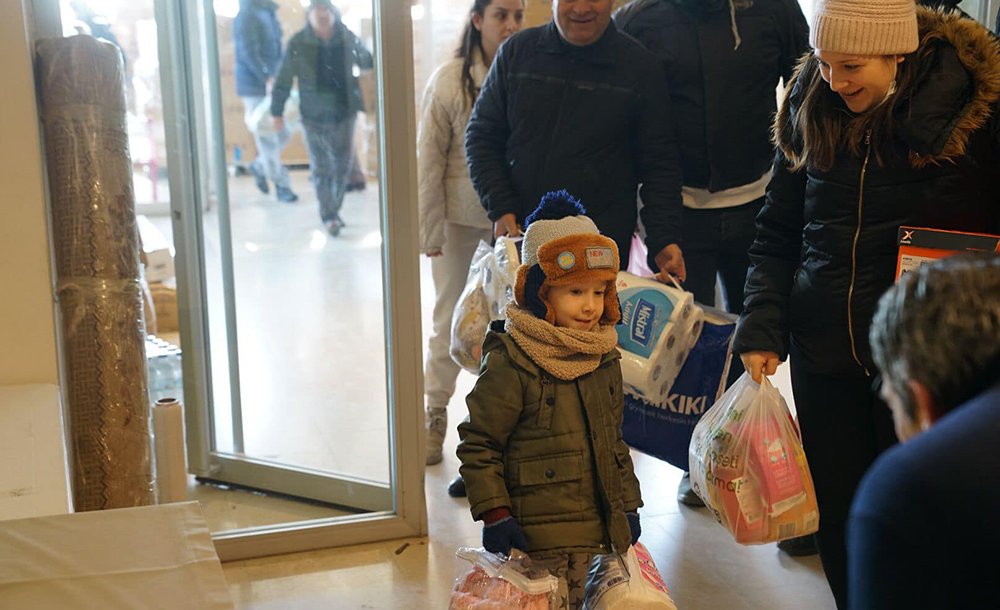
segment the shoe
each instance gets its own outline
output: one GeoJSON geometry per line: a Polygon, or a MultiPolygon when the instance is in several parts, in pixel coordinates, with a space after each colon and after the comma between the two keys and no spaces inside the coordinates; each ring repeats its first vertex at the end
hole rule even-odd
{"type": "Polygon", "coordinates": [[[689,472],[685,472],[678,487],[677,500],[681,503],[691,507],[703,507],[704,503],[700,497],[692,490],[689,472]]]}
{"type": "Polygon", "coordinates": [[[346,187],[346,192],[355,192],[353,191],[361,192],[366,189],[366,181],[359,181],[357,182],[353,182],[349,183],[346,187]]]}
{"type": "Polygon", "coordinates": [[[299,197],[290,188],[276,185],[276,196],[278,201],[286,203],[292,203],[298,201],[299,197]]]}
{"type": "Polygon", "coordinates": [[[784,540],[777,542],[777,547],[786,554],[793,557],[803,557],[818,554],[818,550],[814,535],[808,535],[784,540]]]}
{"type": "Polygon", "coordinates": [[[251,164],[249,167],[249,171],[254,177],[256,186],[260,191],[262,193],[267,194],[269,191],[269,186],[266,177],[260,169],[255,164],[251,164]]]}
{"type": "Polygon", "coordinates": [[[443,458],[443,442],[446,436],[447,424],[447,413],[446,409],[440,408],[428,408],[425,413],[425,426],[427,437],[427,444],[426,465],[430,466],[441,462],[443,458]]]}
{"type": "Polygon", "coordinates": [[[335,237],[339,235],[343,227],[343,223],[339,219],[335,218],[324,222],[324,226],[327,231],[331,236],[335,237]]]}
{"type": "Polygon", "coordinates": [[[450,497],[458,498],[465,497],[467,495],[465,482],[461,475],[460,475],[450,482],[447,488],[447,492],[450,497]]]}

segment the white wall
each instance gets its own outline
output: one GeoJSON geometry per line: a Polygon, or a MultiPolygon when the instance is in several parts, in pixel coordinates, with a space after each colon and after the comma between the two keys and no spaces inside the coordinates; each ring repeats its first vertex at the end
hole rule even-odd
{"type": "Polygon", "coordinates": [[[54,319],[43,172],[31,48],[26,32],[28,17],[20,1],[2,0],[0,4],[0,57],[4,58],[4,90],[0,98],[0,233],[0,385],[28,383],[58,383],[54,319]]]}

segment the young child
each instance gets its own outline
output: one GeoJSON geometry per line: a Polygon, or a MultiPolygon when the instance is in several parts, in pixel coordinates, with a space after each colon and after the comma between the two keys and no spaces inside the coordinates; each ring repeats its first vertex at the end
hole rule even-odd
{"type": "Polygon", "coordinates": [[[624,553],[640,536],[638,509],[642,504],[639,485],[621,431],[623,411],[622,379],[614,325],[621,319],[615,283],[620,262],[615,241],[601,235],[578,201],[564,191],[548,193],[526,221],[513,304],[508,305],[506,321],[493,322],[483,345],[484,358],[478,382],[467,398],[469,416],[458,428],[461,441],[457,451],[474,519],[484,521],[483,544],[486,550],[508,554],[514,548],[527,552],[534,561],[567,581],[569,608],[581,608],[588,567],[595,554],[624,553]]]}

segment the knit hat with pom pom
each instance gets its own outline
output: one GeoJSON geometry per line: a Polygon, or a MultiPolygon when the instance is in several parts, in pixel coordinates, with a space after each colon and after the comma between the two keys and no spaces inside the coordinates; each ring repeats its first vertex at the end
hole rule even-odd
{"type": "Polygon", "coordinates": [[[514,300],[517,305],[532,312],[537,317],[555,324],[555,312],[546,299],[550,287],[590,281],[606,281],[605,304],[600,324],[616,324],[620,318],[620,310],[615,285],[619,264],[618,248],[614,241],[601,235],[579,201],[564,190],[547,193],[537,207],[526,219],[521,251],[522,263],[518,269],[514,290],[514,300]]]}

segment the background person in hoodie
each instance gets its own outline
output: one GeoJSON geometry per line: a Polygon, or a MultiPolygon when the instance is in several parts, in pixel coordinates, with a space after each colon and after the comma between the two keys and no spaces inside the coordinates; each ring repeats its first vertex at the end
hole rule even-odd
{"type": "MultiPolygon", "coordinates": [[[[676,126],[683,176],[682,243],[687,273],[685,286],[702,305],[714,306],[717,276],[721,283],[725,310],[737,314],[742,312],[746,277],[750,262],[748,251],[756,233],[754,219],[762,206],[774,156],[770,132],[776,108],[776,86],[788,82],[800,56],[809,50],[808,26],[797,0],[637,0],[615,13],[615,23],[624,32],[634,37],[663,62],[671,96],[668,110],[676,126]]],[[[687,505],[702,506],[702,502],[691,489],[689,476],[683,476],[677,499],[687,505]]],[[[734,356],[729,379],[734,382],[743,372],[739,358],[734,356]]]]}
{"type": "Polygon", "coordinates": [[[520,235],[520,225],[546,192],[564,188],[580,199],[603,234],[616,241],[624,269],[637,220],[636,188],[643,202],[642,219],[647,233],[648,261],[652,269],[671,273],[683,279],[686,275],[680,247],[680,166],[670,113],[664,106],[670,96],[659,60],[611,24],[612,0],[552,0],[553,20],[548,25],[527,29],[511,37],[499,50],[469,120],[465,143],[472,182],[498,235],[520,235]]]}
{"type": "MultiPolygon", "coordinates": [[[[248,121],[252,112],[263,100],[269,91],[282,59],[282,32],[276,13],[278,5],[271,0],[240,0],[240,9],[233,23],[233,37],[235,48],[235,76],[237,92],[244,105],[245,117],[248,121]]],[[[249,165],[249,170],[255,179],[257,188],[263,193],[269,193],[269,180],[274,183],[277,200],[284,202],[295,202],[299,197],[291,190],[289,175],[281,160],[281,153],[290,136],[288,129],[282,128],[271,134],[254,134],[257,156],[249,165]]]]}
{"type": "MultiPolygon", "coordinates": [[[[442,461],[442,446],[447,428],[447,406],[453,394],[460,368],[450,356],[451,323],[455,307],[463,289],[472,257],[480,241],[492,242],[492,224],[480,204],[469,177],[464,146],[464,135],[471,109],[500,44],[521,28],[525,9],[523,0],[474,0],[455,57],[442,65],[432,74],[424,93],[417,141],[421,251],[430,258],[435,290],[433,324],[425,366],[427,452],[426,463],[431,466],[442,461]]],[[[453,492],[464,496],[464,487],[453,492]]]]}
{"type": "Polygon", "coordinates": [[[750,252],[752,264],[747,280],[745,308],[738,325],[734,348],[755,380],[770,373],[790,354],[792,387],[804,446],[814,480],[820,512],[819,549],[827,578],[840,609],[847,605],[846,519],[859,480],[877,456],[896,440],[888,408],[872,390],[873,364],[867,334],[878,297],[895,281],[898,227],[905,225],[994,233],[1000,230],[1000,191],[997,187],[1000,143],[997,107],[1000,96],[1000,54],[991,33],[973,20],[916,7],[912,0],[819,0],[810,39],[816,52],[802,59],[775,120],[775,135],[779,149],[765,204],[757,219],[757,235],[750,252]]]}
{"type": "Polygon", "coordinates": [[[310,158],[311,178],[318,199],[321,220],[330,235],[338,235],[345,224],[340,213],[352,164],[353,152],[353,136],[357,113],[364,110],[361,91],[353,71],[355,65],[364,70],[372,68],[374,58],[358,37],[342,23],[339,12],[329,0],[310,0],[306,26],[291,38],[273,87],[271,112],[277,130],[285,129],[282,114],[293,83],[297,78],[300,101],[300,110],[310,158]]]}
{"type": "Polygon", "coordinates": [[[623,553],[640,538],[639,508],[642,504],[639,485],[621,430],[624,407],[621,370],[615,325],[621,317],[615,284],[619,263],[616,242],[600,234],[577,201],[564,191],[547,194],[526,221],[521,264],[517,272],[513,303],[507,307],[507,320],[493,322],[484,342],[481,374],[468,398],[469,416],[458,428],[461,441],[457,451],[473,518],[484,522],[483,547],[492,552],[508,554],[518,548],[568,584],[567,598],[559,607],[580,610],[588,571],[594,554],[623,553]]]}
{"type": "Polygon", "coordinates": [[[873,355],[882,376],[882,395],[891,407],[900,444],[880,456],[862,481],[852,508],[849,527],[850,607],[857,610],[917,608],[977,609],[998,607],[996,578],[1000,571],[1000,530],[994,518],[1000,511],[1000,256],[964,254],[924,266],[906,275],[881,298],[870,332],[873,355]],[[933,573],[917,582],[913,581],[933,564],[933,573]],[[959,536],[962,527],[970,530],[959,536]]]}

